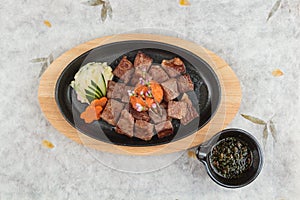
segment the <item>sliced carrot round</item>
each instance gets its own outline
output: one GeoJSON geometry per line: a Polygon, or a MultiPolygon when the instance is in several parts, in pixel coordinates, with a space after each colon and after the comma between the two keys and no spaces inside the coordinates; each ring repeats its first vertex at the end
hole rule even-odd
{"type": "Polygon", "coordinates": [[[146,101],[147,106],[150,108],[151,107],[153,103],[155,103],[154,99],[149,97],[146,97],[145,101],[146,101]]]}
{"type": "Polygon", "coordinates": [[[144,101],[142,97],[138,96],[131,96],[130,99],[131,104],[134,109],[138,111],[147,110],[147,105],[145,101],[144,101]],[[142,107],[143,109],[140,108],[142,107]]]}
{"type": "Polygon", "coordinates": [[[134,91],[136,95],[137,93],[138,96],[143,94],[143,95],[148,91],[148,87],[144,85],[138,85],[135,89],[134,91]]]}
{"type": "Polygon", "coordinates": [[[161,86],[157,82],[151,81],[150,85],[152,93],[153,96],[156,102],[159,103],[162,101],[163,97],[163,90],[161,86]]]}

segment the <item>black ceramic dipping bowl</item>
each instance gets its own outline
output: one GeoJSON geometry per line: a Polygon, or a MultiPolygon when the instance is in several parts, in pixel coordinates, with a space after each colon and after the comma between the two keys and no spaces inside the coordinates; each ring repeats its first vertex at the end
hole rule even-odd
{"type": "Polygon", "coordinates": [[[257,177],[261,170],[263,165],[263,157],[261,147],[257,141],[252,135],[245,131],[240,129],[236,129],[232,128],[233,129],[227,129],[222,131],[218,133],[209,140],[198,147],[196,151],[197,158],[205,165],[208,174],[212,179],[216,183],[224,187],[231,188],[239,188],[245,186],[253,181],[257,177]],[[214,146],[221,140],[229,137],[233,137],[247,145],[249,149],[252,153],[252,163],[248,170],[240,174],[238,178],[225,178],[217,174],[213,168],[210,162],[211,151],[214,146]]]}

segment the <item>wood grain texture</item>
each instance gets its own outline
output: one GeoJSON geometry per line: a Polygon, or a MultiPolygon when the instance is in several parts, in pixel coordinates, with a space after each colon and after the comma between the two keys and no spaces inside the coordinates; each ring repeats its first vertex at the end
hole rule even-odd
{"type": "Polygon", "coordinates": [[[147,34],[124,34],[108,36],[92,40],[69,50],[59,57],[50,65],[41,78],[38,95],[40,106],[45,116],[55,128],[69,138],[80,144],[82,144],[88,147],[103,151],[122,154],[141,155],[154,155],[170,153],[190,148],[198,145],[205,141],[224,128],[232,121],[239,109],[241,100],[241,90],[239,81],[235,74],[226,62],[212,52],[192,42],[168,36],[147,34]],[[186,49],[202,58],[213,68],[219,79],[222,91],[221,98],[221,102],[217,111],[209,123],[205,125],[202,129],[191,135],[181,140],[162,145],[143,147],[130,147],[114,145],[102,142],[89,137],[78,131],[67,122],[62,115],[59,110],[55,100],[55,85],[61,73],[67,65],[77,57],[89,50],[102,45],[120,41],[126,41],[128,40],[145,40],[161,42],[174,45],[186,49]]]}

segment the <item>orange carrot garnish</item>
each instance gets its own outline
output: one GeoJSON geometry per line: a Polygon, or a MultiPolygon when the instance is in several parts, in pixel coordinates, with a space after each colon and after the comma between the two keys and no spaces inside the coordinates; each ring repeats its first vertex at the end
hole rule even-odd
{"type": "Polygon", "coordinates": [[[107,101],[106,97],[102,97],[101,99],[94,100],[85,110],[85,111],[81,113],[80,118],[85,119],[83,120],[87,123],[90,123],[96,120],[99,120],[101,116],[101,113],[103,109],[102,105],[106,106],[105,105],[107,101]]]}
{"type": "Polygon", "coordinates": [[[90,105],[92,106],[96,106],[94,107],[99,106],[104,107],[105,106],[107,102],[107,98],[105,97],[101,97],[103,98],[93,100],[90,105]]]}
{"type": "Polygon", "coordinates": [[[151,81],[150,86],[152,93],[153,96],[156,102],[156,103],[160,103],[162,101],[163,97],[163,90],[161,86],[157,82],[151,81]]]}

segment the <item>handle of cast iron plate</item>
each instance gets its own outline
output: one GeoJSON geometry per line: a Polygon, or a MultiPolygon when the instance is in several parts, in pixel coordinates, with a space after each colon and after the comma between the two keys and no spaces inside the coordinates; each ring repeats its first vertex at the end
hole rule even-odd
{"type": "Polygon", "coordinates": [[[195,152],[198,159],[200,161],[205,164],[206,164],[206,162],[207,154],[209,153],[211,146],[208,144],[202,144],[204,145],[200,145],[197,149],[196,152],[195,152]]]}

